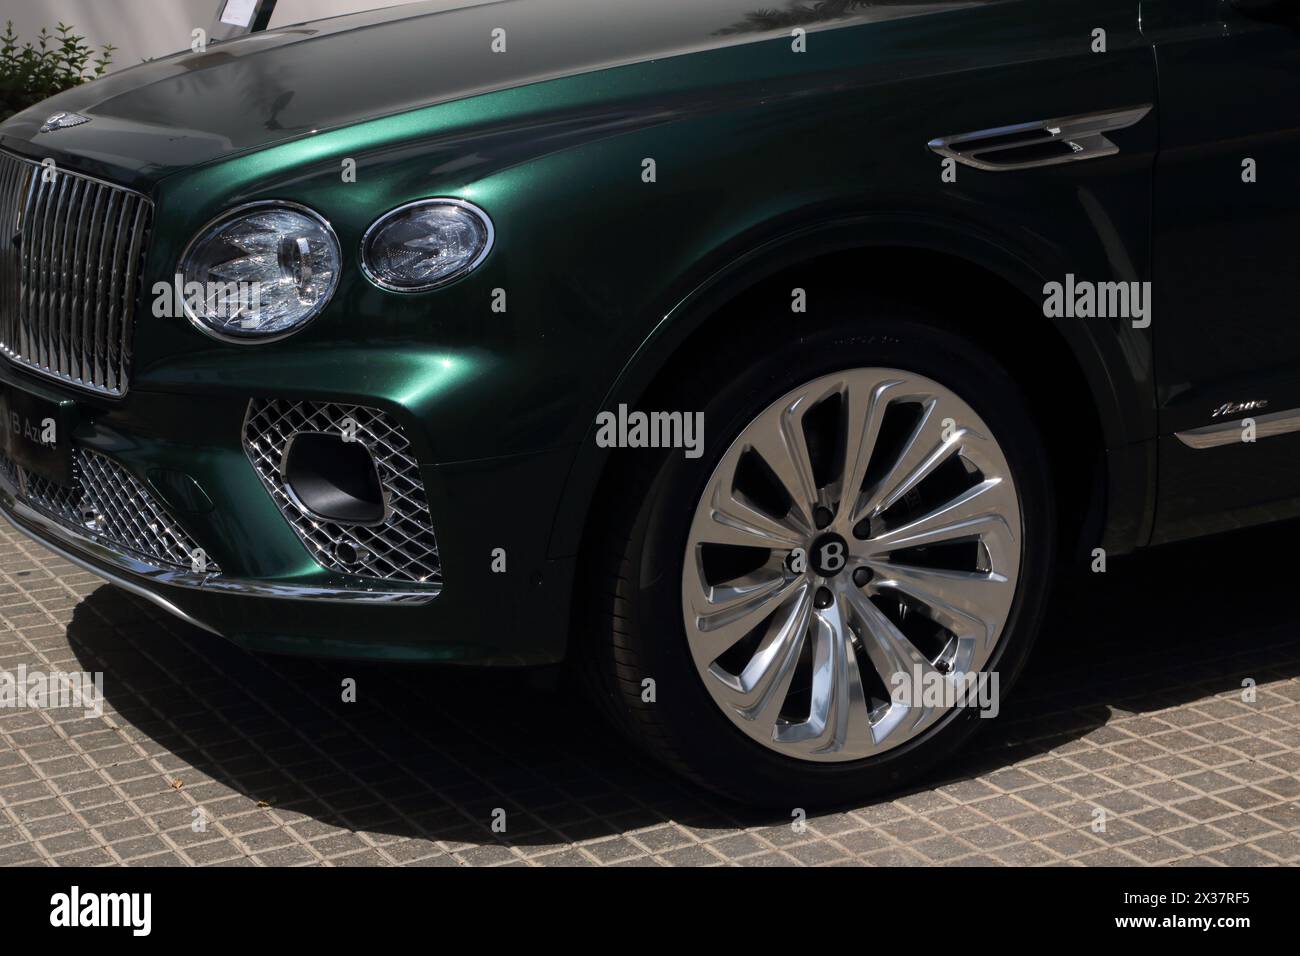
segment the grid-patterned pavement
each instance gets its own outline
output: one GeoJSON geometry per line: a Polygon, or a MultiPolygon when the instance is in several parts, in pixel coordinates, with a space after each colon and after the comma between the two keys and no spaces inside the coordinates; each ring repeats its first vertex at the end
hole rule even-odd
{"type": "Polygon", "coordinates": [[[922,788],[884,801],[809,816],[802,826],[786,814],[744,812],[663,774],[598,725],[584,705],[521,676],[257,658],[184,625],[0,526],[0,670],[104,671],[106,703],[99,719],[74,710],[0,708],[0,864],[248,865],[865,864],[1300,864],[1300,619],[1286,562],[1246,562],[1235,576],[1224,574],[1223,554],[1284,554],[1295,527],[1274,529],[1112,561],[1106,575],[1078,574],[1068,582],[1029,669],[1001,718],[973,742],[965,760],[922,788]],[[342,703],[341,682],[356,679],[358,701],[342,703]],[[1255,701],[1242,700],[1246,680],[1254,681],[1255,701]]]}

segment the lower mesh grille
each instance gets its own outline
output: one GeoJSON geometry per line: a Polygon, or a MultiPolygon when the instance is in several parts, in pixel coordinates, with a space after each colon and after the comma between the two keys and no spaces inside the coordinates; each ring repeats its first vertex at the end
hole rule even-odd
{"type": "MultiPolygon", "coordinates": [[[[173,517],[127,470],[104,454],[79,448],[73,451],[73,485],[63,486],[29,471],[0,454],[0,469],[20,500],[82,536],[98,541],[117,550],[128,552],[152,566],[193,571],[198,546],[173,517]]],[[[220,573],[217,564],[200,554],[201,567],[208,573],[220,573]]]]}
{"type": "Polygon", "coordinates": [[[439,554],[419,466],[401,426],[379,410],[355,405],[277,400],[252,400],[244,424],[245,452],[268,492],[312,556],[323,568],[340,573],[383,580],[435,584],[442,582],[439,554]],[[349,525],[323,519],[306,510],[288,490],[280,470],[286,446],[295,433],[343,434],[350,421],[355,440],[365,444],[373,457],[384,497],[385,518],[377,525],[349,525]]]}

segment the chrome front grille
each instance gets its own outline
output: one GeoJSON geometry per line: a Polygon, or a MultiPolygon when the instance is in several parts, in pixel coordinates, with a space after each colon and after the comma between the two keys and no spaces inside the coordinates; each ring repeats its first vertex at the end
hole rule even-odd
{"type": "Polygon", "coordinates": [[[211,574],[221,572],[216,563],[197,552],[199,547],[160,502],[141,483],[117,462],[99,452],[78,448],[73,451],[73,485],[63,486],[31,472],[0,453],[0,469],[19,500],[81,535],[130,554],[152,566],[194,571],[198,567],[211,574]]]}
{"type": "Polygon", "coordinates": [[[0,151],[0,350],[12,360],[42,374],[97,393],[118,396],[127,391],[134,317],[153,204],[141,194],[56,167],[49,176],[40,164],[0,151]]]}
{"type": "Polygon", "coordinates": [[[329,571],[385,580],[434,584],[441,583],[441,563],[419,466],[401,426],[379,410],[361,406],[314,402],[252,400],[246,416],[243,437],[246,454],[270,495],[315,560],[329,571]],[[289,492],[280,469],[286,446],[295,433],[342,434],[349,419],[353,424],[355,439],[365,444],[374,460],[384,498],[385,519],[378,525],[350,525],[326,520],[312,514],[289,492]]]}

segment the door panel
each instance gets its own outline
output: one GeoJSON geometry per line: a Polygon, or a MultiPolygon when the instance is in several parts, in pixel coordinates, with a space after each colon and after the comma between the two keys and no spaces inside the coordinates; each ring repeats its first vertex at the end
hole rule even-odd
{"type": "Polygon", "coordinates": [[[1160,541],[1300,514],[1300,433],[1290,432],[1243,443],[1237,422],[1300,407],[1300,311],[1297,307],[1297,277],[1300,273],[1300,183],[1300,31],[1293,25],[1261,22],[1240,14],[1225,0],[1143,0],[1143,30],[1155,46],[1160,86],[1160,144],[1154,193],[1153,310],[1160,427],[1160,492],[1153,540],[1160,541]],[[1217,424],[1229,429],[1227,443],[1190,446],[1174,434],[1217,424]],[[1267,406],[1213,413],[1226,403],[1261,402],[1267,406]],[[1257,182],[1243,182],[1243,161],[1254,160],[1257,182]]]}

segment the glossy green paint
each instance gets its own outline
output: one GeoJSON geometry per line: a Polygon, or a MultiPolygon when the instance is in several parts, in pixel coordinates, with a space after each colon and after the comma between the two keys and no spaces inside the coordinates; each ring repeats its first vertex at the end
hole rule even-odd
{"type": "MultiPolygon", "coordinates": [[[[861,250],[861,268],[844,283],[868,289],[892,279],[872,272],[873,249],[906,248],[958,256],[1004,279],[1025,295],[1026,315],[984,315],[952,289],[963,322],[1032,321],[1043,282],[1071,272],[1103,281],[1149,275],[1155,118],[1116,134],[1121,156],[1013,177],[964,169],[948,184],[926,143],[935,136],[1157,102],[1153,52],[1138,30],[1136,0],[934,3],[922,14],[888,9],[813,27],[805,54],[792,52],[788,31],[718,36],[716,27],[646,39],[587,0],[513,0],[457,13],[386,22],[383,11],[253,38],[257,55],[190,54],[121,74],[54,99],[0,129],[0,145],[136,185],[157,204],[144,288],[171,278],[184,245],[207,221],[237,204],[272,198],[306,204],[330,220],[342,243],[344,276],[329,307],[298,334],[265,346],[213,342],[180,319],[140,314],[136,329],[131,392],[119,402],[81,397],[80,442],[109,451],[139,476],[164,466],[193,476],[215,507],[182,520],[228,575],[291,584],[345,584],[313,563],[259,484],[240,447],[241,422],[251,396],[347,401],[381,407],[401,421],[421,461],[444,565],[444,593],[423,608],[383,609],[186,593],[168,595],[199,618],[253,649],[342,656],[526,665],[557,660],[566,652],[575,560],[606,455],[592,440],[596,412],[637,398],[695,330],[733,296],[762,278],[829,250],[861,250]],[[400,296],[369,284],[356,262],[363,230],[390,208],[427,196],[460,196],[488,210],[498,231],[494,251],[474,274],[434,292],[400,296]],[[398,47],[413,62],[402,36],[420,30],[473,76],[432,84],[417,72],[350,66],[347,105],[331,118],[319,98],[345,64],[398,47]],[[497,67],[487,49],[491,26],[512,15],[566,52],[497,67]],[[240,114],[222,78],[250,96],[258,81],[315,103],[292,122],[264,95],[240,114]],[[59,138],[31,131],[53,108],[83,110],[95,120],[59,138]],[[490,551],[504,547],[510,572],[491,574],[490,551]],[[1104,57],[1089,50],[1095,27],[1109,32],[1104,57]],[[656,161],[657,182],[642,181],[643,159],[656,161]],[[507,312],[491,310],[495,289],[506,290],[507,312]],[[356,160],[356,183],[343,182],[344,161],[356,160]]],[[[1152,488],[1156,420],[1150,336],[1146,330],[1063,321],[1059,327],[1091,391],[1062,398],[1095,406],[1112,460],[1112,489],[1152,488]]],[[[1109,540],[1117,551],[1142,543],[1149,530],[1149,499],[1113,493],[1109,540]]],[[[1,364],[0,378],[50,396],[67,392],[1,364]]],[[[528,49],[528,28],[510,30],[515,49],[528,49]]]]}

